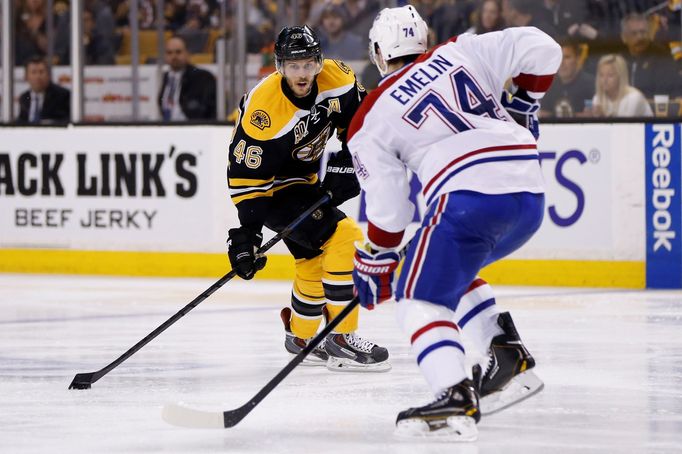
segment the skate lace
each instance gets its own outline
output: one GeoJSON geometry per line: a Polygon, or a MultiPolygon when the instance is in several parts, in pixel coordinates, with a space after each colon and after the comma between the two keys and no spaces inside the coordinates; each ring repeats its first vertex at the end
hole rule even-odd
{"type": "Polygon", "coordinates": [[[372,348],[376,345],[370,341],[369,341],[354,333],[349,334],[345,334],[344,336],[347,343],[351,346],[363,352],[367,353],[371,353],[372,348]]]}

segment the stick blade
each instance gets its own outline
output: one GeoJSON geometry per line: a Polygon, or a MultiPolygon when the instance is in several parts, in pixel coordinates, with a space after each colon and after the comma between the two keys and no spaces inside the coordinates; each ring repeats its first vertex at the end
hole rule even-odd
{"type": "Polygon", "coordinates": [[[222,415],[225,428],[230,428],[236,426],[250,411],[256,404],[249,405],[247,402],[247,404],[237,409],[233,410],[225,411],[222,415]]]}
{"type": "Polygon", "coordinates": [[[193,409],[177,404],[168,404],[163,407],[162,414],[163,420],[168,423],[179,427],[194,428],[212,428],[225,429],[225,425],[222,412],[216,412],[204,411],[193,409]]]}
{"type": "Polygon", "coordinates": [[[77,373],[73,379],[68,389],[90,389],[93,382],[93,373],[77,373]]]}

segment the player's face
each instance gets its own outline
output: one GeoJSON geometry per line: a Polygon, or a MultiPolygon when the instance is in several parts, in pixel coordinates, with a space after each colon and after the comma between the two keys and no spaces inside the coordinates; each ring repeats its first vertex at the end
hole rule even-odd
{"type": "Polygon", "coordinates": [[[619,78],[614,65],[609,63],[610,64],[603,64],[598,70],[598,81],[601,87],[608,95],[613,96],[617,94],[619,83],[619,78]]]}
{"type": "Polygon", "coordinates": [[[304,97],[310,93],[314,80],[320,69],[320,65],[315,58],[311,58],[299,60],[285,60],[283,66],[283,74],[288,85],[297,97],[304,97]]]}

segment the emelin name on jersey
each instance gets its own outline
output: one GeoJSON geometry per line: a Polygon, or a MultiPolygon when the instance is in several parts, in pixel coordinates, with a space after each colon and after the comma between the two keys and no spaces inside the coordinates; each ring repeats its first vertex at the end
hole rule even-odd
{"type": "Polygon", "coordinates": [[[444,56],[439,55],[432,58],[428,64],[415,70],[406,78],[404,82],[395,89],[390,92],[390,96],[395,99],[403,105],[405,105],[424,88],[432,82],[438,79],[441,75],[445,73],[446,69],[454,66],[452,62],[448,61],[444,56]]]}

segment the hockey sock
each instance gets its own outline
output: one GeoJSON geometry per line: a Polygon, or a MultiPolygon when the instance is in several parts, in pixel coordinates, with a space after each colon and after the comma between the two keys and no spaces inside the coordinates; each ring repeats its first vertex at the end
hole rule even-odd
{"type": "Polygon", "coordinates": [[[493,337],[504,332],[497,323],[497,321],[500,311],[496,304],[494,294],[491,287],[487,282],[480,278],[476,278],[472,283],[463,297],[461,298],[455,313],[455,319],[463,334],[474,349],[480,354],[486,356],[493,337]]]}
{"type": "Polygon", "coordinates": [[[448,308],[423,301],[410,299],[402,299],[398,304],[398,321],[404,332],[410,339],[412,345],[411,350],[423,375],[428,383],[434,395],[438,395],[441,391],[460,382],[467,377],[464,366],[465,354],[458,326],[452,321],[454,313],[448,308]]]}
{"type": "MultiPolygon", "coordinates": [[[[357,330],[358,326],[359,312],[359,307],[356,307],[344,320],[339,323],[333,332],[336,333],[346,334],[351,333],[357,330]]],[[[334,318],[344,309],[345,305],[340,305],[329,303],[327,303],[326,307],[328,311],[330,321],[334,318]]]]}
{"type": "Polygon", "coordinates": [[[307,296],[303,296],[303,292],[298,291],[298,287],[296,282],[292,294],[291,304],[292,306],[292,314],[290,324],[291,331],[296,336],[303,339],[308,339],[316,334],[322,318],[322,312],[324,305],[324,298],[320,295],[319,297],[307,296]]]}

